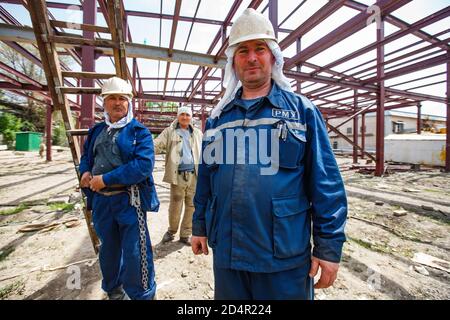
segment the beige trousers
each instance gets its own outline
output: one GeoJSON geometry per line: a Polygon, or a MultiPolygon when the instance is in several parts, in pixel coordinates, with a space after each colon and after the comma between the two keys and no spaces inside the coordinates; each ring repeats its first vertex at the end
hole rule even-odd
{"type": "Polygon", "coordinates": [[[180,231],[180,237],[189,237],[192,233],[192,218],[194,210],[193,200],[195,192],[197,179],[195,173],[186,173],[184,174],[178,174],[177,185],[171,183],[170,193],[169,216],[169,226],[168,231],[173,234],[177,233],[180,223],[182,208],[184,203],[184,214],[181,222],[180,231]]]}

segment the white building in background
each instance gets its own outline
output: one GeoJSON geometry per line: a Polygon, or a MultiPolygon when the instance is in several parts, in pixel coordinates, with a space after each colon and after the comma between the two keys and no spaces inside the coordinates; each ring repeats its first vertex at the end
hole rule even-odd
{"type": "MultiPolygon", "coordinates": [[[[397,135],[416,133],[417,129],[417,113],[407,112],[395,110],[389,110],[385,112],[384,124],[385,128],[384,137],[394,134],[399,134],[397,135]]],[[[376,113],[368,113],[365,117],[365,150],[371,152],[375,152],[376,132],[376,113]]],[[[421,115],[422,123],[422,132],[424,133],[432,131],[438,131],[445,127],[446,123],[446,117],[423,114],[421,115]]],[[[350,144],[341,137],[331,131],[329,136],[332,147],[336,150],[352,152],[353,148],[350,144]]],[[[352,120],[337,129],[353,141],[353,122],[352,120]]],[[[361,116],[358,116],[358,144],[361,145],[361,139],[362,125],[361,116]]],[[[336,126],[346,119],[344,117],[339,119],[332,119],[328,120],[329,124],[336,126]]]]}

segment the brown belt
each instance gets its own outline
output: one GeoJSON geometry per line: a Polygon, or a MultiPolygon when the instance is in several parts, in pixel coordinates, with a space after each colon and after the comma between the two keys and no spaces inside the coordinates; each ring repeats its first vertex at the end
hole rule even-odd
{"type": "Polygon", "coordinates": [[[111,196],[116,195],[120,193],[128,192],[128,190],[127,186],[118,184],[114,184],[106,187],[101,190],[97,191],[97,193],[107,196],[111,196]]]}
{"type": "Polygon", "coordinates": [[[118,190],[116,191],[97,191],[97,193],[98,193],[105,196],[111,196],[116,195],[121,193],[125,193],[129,191],[127,190],[118,190]]]}

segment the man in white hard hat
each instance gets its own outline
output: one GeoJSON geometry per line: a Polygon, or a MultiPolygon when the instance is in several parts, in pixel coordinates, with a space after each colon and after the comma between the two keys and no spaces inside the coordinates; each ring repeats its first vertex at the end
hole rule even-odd
{"type": "Polygon", "coordinates": [[[197,179],[198,166],[200,155],[202,136],[202,132],[197,128],[192,125],[192,111],[190,107],[183,106],[178,108],[177,119],[158,136],[154,141],[156,154],[166,152],[165,163],[165,173],[163,179],[164,182],[170,183],[170,201],[168,213],[169,221],[169,226],[167,231],[164,235],[162,241],[164,243],[174,240],[176,234],[180,228],[180,236],[179,241],[187,245],[191,246],[192,224],[192,215],[194,210],[193,201],[197,179]],[[183,204],[184,204],[184,213],[182,219],[181,216],[183,204]]]}
{"type": "Polygon", "coordinates": [[[331,286],[336,278],[345,236],[344,229],[347,212],[347,202],[343,182],[330,145],[326,129],[320,112],[307,98],[293,93],[289,80],[283,74],[283,57],[271,24],[267,18],[253,9],[247,9],[234,23],[230,31],[225,80],[226,90],[222,99],[213,110],[207,122],[194,206],[192,247],[194,254],[208,254],[208,244],[213,250],[216,299],[313,299],[313,288],[325,288],[331,286]],[[321,268],[321,275],[314,287],[314,277],[321,268]],[[313,249],[310,243],[311,233],[313,238],[313,249]],[[270,153],[269,162],[265,153],[270,153]]]}
{"type": "Polygon", "coordinates": [[[97,124],[89,130],[88,137],[84,145],[84,150],[80,163],[81,186],[87,197],[87,208],[92,209],[94,227],[101,243],[99,254],[99,261],[102,274],[102,288],[110,299],[122,299],[126,298],[144,300],[154,299],[156,288],[154,277],[153,255],[146,220],[146,211],[158,211],[159,203],[154,185],[152,174],[155,160],[152,136],[147,128],[133,118],[131,99],[133,95],[131,85],[126,81],[117,77],[112,77],[104,82],[102,89],[105,121],[97,124]]]}

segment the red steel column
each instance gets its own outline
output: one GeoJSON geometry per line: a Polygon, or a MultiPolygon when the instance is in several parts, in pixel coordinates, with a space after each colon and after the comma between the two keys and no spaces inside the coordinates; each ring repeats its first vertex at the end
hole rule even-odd
{"type": "MultiPolygon", "coordinates": [[[[81,100],[80,128],[89,128],[95,123],[95,95],[91,94],[83,94],[81,100]]],[[[95,72],[95,48],[91,46],[82,46],[82,71],[95,72]]],[[[95,25],[96,23],[96,12],[97,0],[85,0],[83,3],[83,23],[95,25]]],[[[81,79],[81,87],[94,87],[94,79],[81,79]]],[[[94,32],[88,31],[83,31],[83,38],[94,39],[94,32]]]]}
{"type": "MultiPolygon", "coordinates": [[[[132,104],[134,109],[134,117],[139,121],[141,121],[140,107],[140,103],[142,103],[134,97],[132,100],[132,104]]],[[[132,86],[133,88],[137,88],[136,83],[137,65],[136,62],[136,58],[133,58],[132,63],[132,86]]],[[[136,94],[138,93],[137,91],[136,94]]]]}
{"type": "Polygon", "coordinates": [[[447,53],[447,90],[446,94],[447,100],[447,105],[446,124],[446,153],[445,166],[445,170],[446,172],[450,172],[450,50],[448,50],[447,53]]]}
{"type": "Polygon", "coordinates": [[[419,102],[417,105],[417,130],[416,128],[417,134],[421,134],[421,105],[419,102]]]}
{"type": "MultiPolygon", "coordinates": [[[[204,111],[206,107],[206,105],[202,105],[202,109],[201,107],[202,112],[201,117],[202,117],[201,122],[202,120],[202,133],[204,130],[205,126],[204,111]]],[[[202,83],[202,99],[205,99],[205,83],[202,83]]]]}
{"type": "Polygon", "coordinates": [[[365,155],[364,156],[365,146],[365,113],[362,113],[361,118],[361,149],[361,159],[364,159],[365,155]]]}
{"type": "Polygon", "coordinates": [[[272,23],[274,29],[275,37],[276,38],[278,38],[278,0],[269,0],[269,19],[272,23]]]}
{"type": "Polygon", "coordinates": [[[45,129],[46,133],[46,160],[48,161],[52,161],[52,107],[51,105],[47,105],[46,110],[46,125],[45,129]]]}
{"type": "MultiPolygon", "coordinates": [[[[297,53],[301,52],[301,38],[298,38],[296,41],[296,51],[297,53]]],[[[297,88],[296,92],[299,94],[301,94],[301,81],[297,80],[296,83],[297,88]]],[[[301,63],[299,66],[298,64],[296,70],[299,72],[301,72],[301,63]]]]}
{"type": "MultiPolygon", "coordinates": [[[[377,48],[377,74],[379,91],[378,92],[378,103],[376,115],[376,164],[375,175],[379,176],[383,175],[384,171],[384,120],[385,122],[384,115],[385,91],[384,80],[380,80],[384,75],[384,45],[378,43],[377,48]]],[[[381,21],[377,30],[377,42],[379,43],[384,40],[384,21],[381,21]]]]}
{"type": "Polygon", "coordinates": [[[205,130],[206,120],[206,116],[204,108],[202,108],[201,119],[202,132],[206,131],[205,130]]]}
{"type": "MultiPolygon", "coordinates": [[[[227,33],[227,26],[223,25],[221,28],[222,45],[223,44],[226,42],[227,36],[226,31],[227,33]]],[[[223,91],[225,90],[223,81],[224,81],[225,72],[225,68],[222,68],[221,71],[221,76],[222,80],[221,87],[221,91],[223,91]]],[[[225,85],[227,85],[226,83],[225,85]]]]}
{"type": "MultiPolygon", "coordinates": [[[[355,116],[353,119],[353,141],[355,145],[359,144],[358,143],[358,116],[355,116]]],[[[356,146],[355,146],[353,146],[353,163],[358,163],[358,150],[356,146]]],[[[356,89],[354,92],[354,110],[355,114],[357,112],[358,100],[357,96],[358,92],[356,89]]]]}

